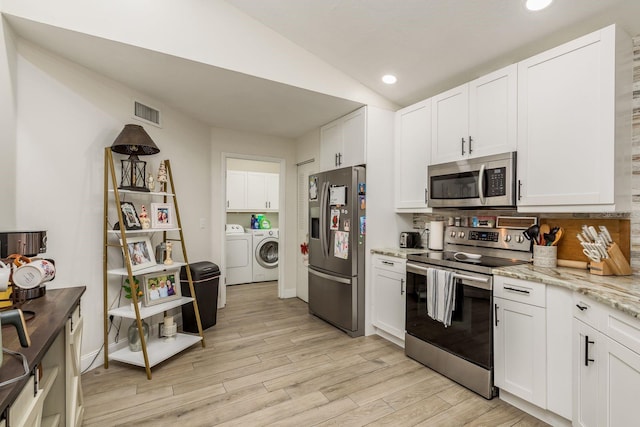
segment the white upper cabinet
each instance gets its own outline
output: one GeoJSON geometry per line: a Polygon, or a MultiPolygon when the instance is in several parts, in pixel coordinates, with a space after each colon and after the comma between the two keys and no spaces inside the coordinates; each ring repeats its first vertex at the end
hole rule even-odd
{"type": "Polygon", "coordinates": [[[425,212],[430,211],[427,206],[427,168],[430,159],[431,143],[431,98],[400,110],[395,113],[395,183],[396,211],[401,212],[425,212]]]}
{"type": "Polygon", "coordinates": [[[321,127],[320,132],[320,171],[324,171],[334,169],[350,166],[366,164],[366,107],[363,107],[351,113],[321,127]]]}
{"type": "Polygon", "coordinates": [[[226,206],[228,210],[247,209],[247,203],[246,191],[247,185],[247,173],[243,171],[228,170],[226,175],[227,179],[227,191],[226,189],[227,202],[226,206]]]}
{"type": "Polygon", "coordinates": [[[632,98],[631,42],[628,36],[612,25],[525,60],[518,64],[518,159],[519,195],[518,210],[524,212],[536,211],[575,212],[629,211],[631,199],[631,159],[630,150],[632,98]]]}
{"type": "Polygon", "coordinates": [[[227,211],[245,211],[249,210],[266,211],[276,211],[279,207],[279,174],[273,173],[229,170],[227,173],[227,211]]]}
{"type": "Polygon", "coordinates": [[[466,158],[497,154],[517,150],[517,66],[514,64],[442,93],[433,97],[432,126],[431,164],[462,160],[466,158]]]}

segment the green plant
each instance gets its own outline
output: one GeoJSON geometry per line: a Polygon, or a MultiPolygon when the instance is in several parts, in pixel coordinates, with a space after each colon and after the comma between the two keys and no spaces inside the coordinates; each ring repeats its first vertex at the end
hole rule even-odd
{"type": "Polygon", "coordinates": [[[132,299],[132,291],[137,291],[136,295],[139,299],[143,294],[143,293],[139,286],[139,281],[135,276],[134,278],[134,282],[133,286],[130,286],[129,282],[129,278],[125,280],[125,284],[123,285],[122,286],[125,292],[125,298],[130,299],[132,299]]]}

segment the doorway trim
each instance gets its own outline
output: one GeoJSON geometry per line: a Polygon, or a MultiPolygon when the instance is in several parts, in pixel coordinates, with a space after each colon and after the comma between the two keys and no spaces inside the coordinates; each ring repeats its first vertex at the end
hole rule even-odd
{"type": "MultiPolygon", "coordinates": [[[[284,245],[281,243],[286,242],[286,220],[285,216],[286,198],[286,160],[282,158],[226,152],[222,152],[221,171],[221,183],[222,187],[221,192],[223,195],[221,206],[221,220],[219,226],[223,232],[223,236],[227,237],[224,232],[226,224],[226,204],[227,196],[226,192],[227,186],[226,174],[227,170],[227,159],[237,159],[267,162],[279,164],[279,192],[278,196],[279,200],[278,216],[279,230],[278,261],[278,298],[287,298],[291,296],[285,293],[284,273],[286,261],[284,255],[284,245]]],[[[222,306],[226,306],[226,283],[222,283],[222,287],[221,300],[222,306]]],[[[226,238],[222,238],[220,243],[221,245],[221,254],[226,254],[226,238]]]]}

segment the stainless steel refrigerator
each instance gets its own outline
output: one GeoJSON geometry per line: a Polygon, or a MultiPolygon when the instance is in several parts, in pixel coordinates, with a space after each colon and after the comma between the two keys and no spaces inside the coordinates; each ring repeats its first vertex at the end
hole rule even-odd
{"type": "Polygon", "coordinates": [[[352,337],[364,335],[365,240],[366,230],[366,186],[364,166],[356,166],[318,173],[309,177],[309,225],[310,229],[309,248],[309,312],[343,330],[352,337]]]}

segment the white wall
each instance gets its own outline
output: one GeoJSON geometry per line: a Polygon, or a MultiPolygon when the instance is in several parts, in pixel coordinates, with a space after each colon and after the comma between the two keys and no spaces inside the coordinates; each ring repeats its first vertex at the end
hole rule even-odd
{"type": "MultiPolygon", "coordinates": [[[[42,228],[48,231],[48,250],[46,255],[56,260],[57,278],[47,285],[48,289],[80,285],[88,286],[82,300],[82,307],[85,318],[83,352],[85,362],[101,347],[103,338],[102,224],[104,147],[110,146],[125,123],[136,123],[131,116],[133,98],[140,94],[67,61],[50,55],[27,43],[19,42],[17,68],[17,183],[16,224],[18,228],[42,228]]],[[[210,260],[212,256],[209,208],[211,199],[209,127],[173,111],[159,102],[153,102],[163,113],[163,128],[142,124],[161,150],[158,155],[144,157],[155,176],[160,159],[170,159],[179,202],[181,218],[190,261],[210,260]],[[204,219],[205,229],[200,229],[200,219],[204,219]]],[[[119,281],[110,284],[114,295],[119,291],[119,281]]],[[[129,322],[124,322],[120,337],[126,332],[129,322]]],[[[175,250],[175,259],[180,259],[179,250],[175,250]]],[[[120,262],[117,256],[110,256],[111,260],[120,262]]]]}
{"type": "Polygon", "coordinates": [[[0,154],[0,180],[3,188],[0,199],[0,230],[7,231],[14,229],[15,225],[16,169],[15,161],[16,149],[15,139],[16,133],[16,123],[15,78],[16,56],[14,38],[12,33],[4,20],[0,18],[0,154]]]}
{"type": "Polygon", "coordinates": [[[369,335],[375,333],[371,321],[372,296],[371,292],[373,275],[370,249],[389,247],[398,247],[398,236],[400,231],[412,228],[406,222],[407,217],[395,214],[394,195],[394,146],[393,142],[394,134],[394,112],[372,107],[367,107],[367,124],[366,207],[366,237],[365,308],[365,334],[369,335]]]}
{"type": "Polygon", "coordinates": [[[184,58],[203,63],[359,102],[393,108],[394,104],[347,75],[326,63],[277,33],[223,1],[177,0],[166,0],[161,2],[134,0],[112,0],[108,2],[96,0],[58,0],[54,2],[44,2],[40,0],[3,0],[2,12],[35,21],[184,58]]]}
{"type": "MultiPolygon", "coordinates": [[[[296,181],[295,148],[293,140],[238,131],[228,129],[212,128],[211,133],[211,165],[212,169],[211,180],[212,197],[211,202],[212,227],[212,236],[214,244],[212,257],[224,267],[224,251],[226,212],[225,207],[225,180],[226,170],[223,161],[224,156],[252,158],[256,160],[265,159],[272,160],[285,159],[285,173],[280,175],[284,183],[284,192],[281,189],[279,201],[282,213],[279,217],[280,238],[279,243],[284,255],[284,270],[280,271],[280,277],[285,279],[282,284],[286,296],[295,296],[295,261],[296,239],[296,181]]],[[[221,291],[221,301],[226,301],[226,290],[222,286],[221,291]]]]}

